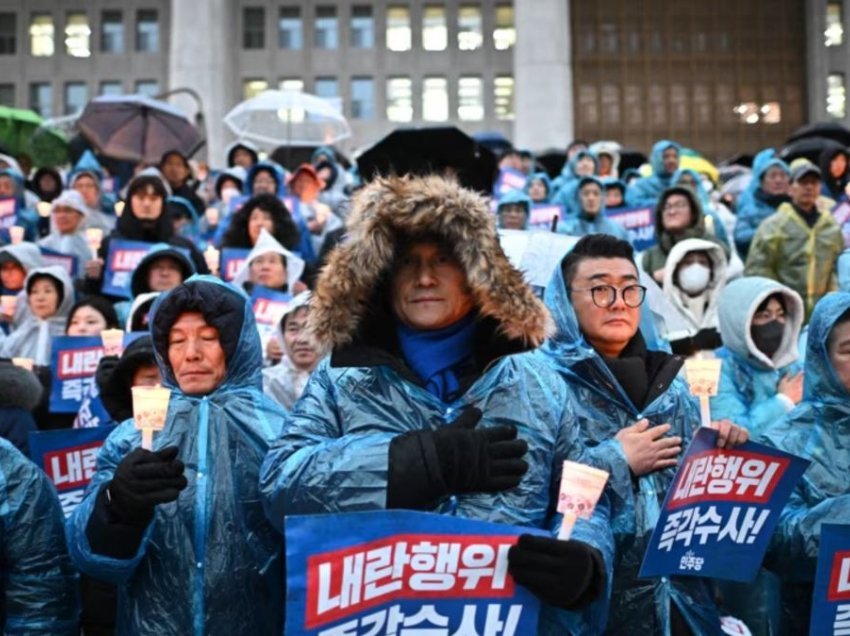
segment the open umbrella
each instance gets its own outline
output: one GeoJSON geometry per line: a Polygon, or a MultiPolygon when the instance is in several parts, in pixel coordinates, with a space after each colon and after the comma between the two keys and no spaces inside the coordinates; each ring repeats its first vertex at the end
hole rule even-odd
{"type": "Polygon", "coordinates": [[[509,150],[513,150],[513,145],[502,133],[485,131],[473,134],[472,136],[475,141],[486,148],[492,151],[495,155],[499,156],[509,150]]]}
{"type": "Polygon", "coordinates": [[[491,191],[497,168],[497,160],[494,154],[456,127],[427,127],[423,128],[401,128],[392,132],[362,154],[357,160],[360,177],[368,181],[378,174],[455,174],[464,187],[487,193],[491,191]]]}
{"type": "Polygon", "coordinates": [[[348,122],[331,101],[304,92],[269,90],[240,103],[225,116],[224,122],[239,139],[252,141],[265,150],[271,150],[279,146],[311,146],[330,145],[351,136],[348,122]]]}
{"type": "Polygon", "coordinates": [[[816,165],[818,165],[821,152],[825,149],[846,150],[846,146],[832,139],[817,137],[807,137],[793,142],[785,146],[780,153],[780,158],[789,163],[798,158],[803,157],[807,159],[816,165]]]}
{"type": "Polygon", "coordinates": [[[157,163],[163,154],[170,150],[178,150],[189,158],[206,143],[200,132],[184,113],[166,103],[141,95],[100,96],[88,103],[77,123],[77,128],[99,154],[121,160],[150,163],[157,163]]]}
{"type": "Polygon", "coordinates": [[[836,122],[818,122],[805,125],[795,130],[788,139],[789,143],[803,139],[816,137],[830,139],[836,141],[845,146],[850,146],[850,129],[836,122]]]}
{"type": "Polygon", "coordinates": [[[555,178],[559,176],[566,160],[566,154],[563,150],[551,149],[535,156],[537,163],[542,166],[544,170],[550,178],[555,178]]]}
{"type": "Polygon", "coordinates": [[[696,171],[698,173],[707,175],[715,184],[719,181],[719,172],[716,166],[693,150],[687,148],[683,148],[680,154],[679,165],[680,169],[688,169],[696,171]]]}

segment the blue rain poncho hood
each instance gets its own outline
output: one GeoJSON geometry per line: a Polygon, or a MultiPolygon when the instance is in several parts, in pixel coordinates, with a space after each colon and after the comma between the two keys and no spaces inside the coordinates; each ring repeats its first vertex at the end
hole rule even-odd
{"type": "Polygon", "coordinates": [[[496,211],[498,227],[501,227],[501,223],[500,212],[502,207],[506,205],[519,205],[524,207],[526,213],[524,229],[528,228],[531,208],[533,204],[529,196],[521,190],[510,190],[499,198],[496,211]]]}
{"type": "Polygon", "coordinates": [[[200,233],[200,228],[198,212],[193,204],[189,200],[184,197],[173,195],[166,199],[164,213],[168,215],[172,223],[176,217],[183,216],[188,217],[188,223],[174,233],[196,243],[200,233]]]}
{"type": "Polygon", "coordinates": [[[239,633],[281,634],[284,607],[281,527],[273,528],[264,517],[257,486],[260,464],[270,441],[277,437],[285,414],[281,408],[262,393],[260,341],[250,303],[241,291],[211,276],[196,276],[157,298],[151,313],[151,333],[163,384],[172,391],[165,428],[154,437],[154,449],[177,445],[188,483],[175,502],[159,505],[134,558],[124,560],[93,553],[85,531],[101,488],[111,479],[119,461],[140,444],[141,436],[129,419],[112,433],[98,455],[97,468],[84,500],[69,521],[68,531],[71,554],[79,569],[93,577],[119,584],[117,634],[170,634],[219,635],[239,633]],[[205,396],[187,395],[180,390],[168,358],[168,332],[180,314],[197,310],[218,330],[227,368],[222,382],[205,396]]]}
{"type": "Polygon", "coordinates": [[[663,152],[669,148],[675,148],[681,155],[681,147],[678,143],[668,140],[660,140],[654,144],[650,157],[650,164],[652,168],[652,174],[638,179],[628,189],[627,194],[628,206],[633,207],[650,207],[655,205],[664,190],[673,184],[673,174],[665,171],[663,163],[663,152]]]}
{"type": "Polygon", "coordinates": [[[628,233],[621,225],[606,216],[606,206],[604,185],[600,179],[594,176],[586,176],[575,182],[572,202],[568,209],[572,211],[556,229],[560,233],[575,236],[584,236],[590,234],[608,234],[623,240],[629,241],[628,233]],[[581,201],[581,191],[589,183],[595,184],[599,187],[601,199],[600,204],[600,209],[592,218],[585,214],[581,201]]]}
{"type": "Polygon", "coordinates": [[[260,161],[252,166],[248,171],[243,184],[243,193],[248,196],[254,196],[253,181],[257,174],[261,172],[267,172],[276,181],[276,190],[275,194],[278,196],[283,196],[287,194],[286,182],[283,169],[278,164],[268,161],[260,161]]]}
{"type": "Polygon", "coordinates": [[[139,262],[130,279],[130,287],[131,297],[134,298],[152,291],[148,282],[148,276],[152,264],[158,259],[166,257],[170,258],[176,262],[180,268],[182,275],[182,280],[186,281],[189,277],[196,273],[194,265],[191,259],[187,257],[185,253],[178,248],[166,243],[158,243],[153,245],[145,256],[139,262]]]}
{"type": "MultiPolygon", "coordinates": [[[[631,475],[621,444],[615,439],[616,432],[646,417],[651,425],[672,424],[670,433],[689,440],[700,421],[698,405],[680,376],[673,379],[665,391],[640,410],[634,405],[601,357],[583,336],[566,287],[562,268],[559,264],[544,294],[544,300],[556,322],[558,333],[537,352],[560,374],[567,389],[567,407],[578,420],[584,442],[588,445],[591,464],[610,472],[609,489],[612,493],[612,527],[617,547],[617,569],[614,574],[613,597],[618,599],[612,606],[608,621],[608,632],[620,635],[669,634],[672,603],[676,606],[694,634],[719,634],[719,616],[708,586],[703,579],[688,577],[640,579],[638,573],[653,530],[659,517],[662,500],[673,481],[675,469],[670,468],[639,477],[631,475]]],[[[644,302],[641,330],[648,349],[657,349],[643,318],[651,313],[644,302]]],[[[675,357],[666,364],[681,364],[675,357]]]]}
{"type": "Polygon", "coordinates": [[[663,157],[664,152],[670,148],[674,148],[681,155],[682,148],[680,144],[670,140],[660,140],[653,145],[650,157],[650,162],[654,176],[656,176],[667,179],[671,179],[674,173],[665,172],[663,157]]]}
{"type": "Polygon", "coordinates": [[[544,185],[546,189],[546,198],[540,202],[543,203],[548,203],[554,194],[552,181],[546,172],[534,172],[527,179],[523,191],[530,196],[530,190],[531,186],[534,181],[541,181],[544,185]]]}
{"type": "Polygon", "coordinates": [[[53,636],[73,636],[79,633],[78,623],[77,576],[68,557],[65,538],[63,513],[53,485],[45,473],[5,439],[0,438],[0,525],[3,529],[0,539],[0,548],[3,554],[3,577],[0,589],[3,599],[0,605],[0,627],[4,634],[49,634],[53,636]]]}
{"type": "Polygon", "coordinates": [[[562,186],[569,182],[581,178],[576,172],[576,167],[579,161],[585,158],[590,158],[593,162],[594,166],[593,173],[594,175],[598,170],[598,159],[594,153],[589,150],[581,150],[574,155],[563,167],[561,172],[562,186]]]}
{"type": "Polygon", "coordinates": [[[91,150],[85,150],[72,169],[68,176],[68,187],[72,189],[77,177],[84,175],[88,175],[92,177],[99,189],[103,178],[103,170],[102,166],[94,154],[91,150]]]}

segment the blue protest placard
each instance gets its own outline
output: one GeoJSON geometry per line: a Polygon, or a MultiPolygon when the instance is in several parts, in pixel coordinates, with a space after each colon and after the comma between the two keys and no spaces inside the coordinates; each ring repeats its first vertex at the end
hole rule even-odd
{"type": "Polygon", "coordinates": [[[498,198],[511,191],[524,189],[527,177],[523,172],[508,168],[500,171],[494,186],[494,195],[498,198]]]}
{"type": "Polygon", "coordinates": [[[79,269],[79,262],[76,256],[59,252],[45,247],[39,247],[45,267],[55,265],[62,267],[72,279],[77,276],[79,269]]]}
{"type": "Polygon", "coordinates": [[[850,635],[850,525],[822,524],[812,606],[810,634],[817,635],[850,635]]]}
{"type": "Polygon", "coordinates": [[[636,251],[643,251],[655,245],[656,241],[654,223],[654,211],[651,207],[644,208],[631,208],[610,210],[606,210],[606,216],[621,225],[628,233],[629,240],[636,251]]]}
{"type": "Polygon", "coordinates": [[[515,584],[507,572],[507,552],[526,529],[455,517],[408,511],[378,511],[346,514],[293,516],[286,519],[287,608],[285,633],[318,636],[334,634],[354,635],[408,633],[429,634],[476,634],[484,636],[517,636],[536,633],[540,603],[528,590],[515,584]]]}
{"type": "Polygon", "coordinates": [[[129,283],[133,272],[137,267],[139,263],[150,250],[153,244],[146,242],[112,238],[110,239],[102,286],[102,290],[104,294],[126,298],[131,298],[129,283]]]}
{"type": "Polygon", "coordinates": [[[224,281],[231,282],[239,270],[244,262],[247,258],[251,250],[240,248],[223,248],[220,254],[220,265],[219,269],[221,277],[224,281]]]}
{"type": "Polygon", "coordinates": [[[82,501],[86,488],[96,471],[96,457],[101,446],[115,427],[106,426],[94,428],[30,432],[29,437],[30,458],[47,474],[57,491],[66,519],[82,501]]]}
{"type": "Polygon", "coordinates": [[[8,239],[8,229],[15,225],[17,220],[17,200],[13,197],[0,197],[0,229],[7,230],[6,235],[8,239]]]}
{"type": "Polygon", "coordinates": [[[264,348],[269,339],[273,336],[292,299],[291,294],[270,289],[256,284],[252,290],[250,299],[257,326],[264,348]]]}
{"type": "Polygon", "coordinates": [[[50,413],[74,413],[78,412],[84,395],[89,392],[99,362],[103,355],[103,344],[100,336],[58,336],[53,339],[51,361],[53,371],[49,407],[50,413]]]}
{"type": "Polygon", "coordinates": [[[780,513],[810,461],[752,442],[729,449],[716,449],[717,431],[707,428],[700,428],[687,450],[665,499],[661,513],[652,535],[640,572],[641,577],[676,575],[700,576],[746,582],[752,581],[758,572],[780,513]]]}
{"type": "Polygon", "coordinates": [[[555,204],[537,204],[532,206],[530,211],[528,224],[530,229],[552,230],[552,226],[553,218],[558,217],[559,224],[564,219],[565,211],[563,206],[555,204]]]}

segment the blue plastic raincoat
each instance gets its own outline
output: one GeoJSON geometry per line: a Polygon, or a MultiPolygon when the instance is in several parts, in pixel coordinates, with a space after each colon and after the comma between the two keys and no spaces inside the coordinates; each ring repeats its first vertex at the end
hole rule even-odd
{"type": "Polygon", "coordinates": [[[746,428],[753,438],[793,408],[793,403],[777,394],[777,384],[785,374],[795,375],[802,370],[797,345],[804,312],[802,301],[797,293],[775,281],[761,277],[746,277],[732,282],[721,293],[718,304],[718,322],[724,346],[717,353],[723,359],[718,394],[710,399],[713,419],[728,419],[746,428]],[[786,310],[785,330],[779,349],[770,358],[757,348],[750,334],[753,317],[759,305],[774,293],[783,297],[786,310]]]}
{"type": "Polygon", "coordinates": [[[577,186],[574,191],[574,199],[572,205],[575,215],[569,215],[557,228],[559,233],[575,236],[584,236],[588,234],[608,234],[629,242],[629,235],[622,225],[606,217],[605,188],[601,180],[596,177],[583,177],[577,182],[577,186]],[[585,214],[581,203],[580,196],[581,189],[588,183],[594,183],[599,187],[601,195],[601,206],[599,211],[591,217],[585,214]]]}
{"type": "Polygon", "coordinates": [[[787,197],[771,197],[761,189],[761,182],[768,170],[773,167],[780,168],[790,175],[790,169],[786,163],[780,159],[764,155],[762,161],[754,163],[753,176],[749,186],[739,198],[737,208],[737,220],[735,226],[734,238],[737,249],[742,258],[746,258],[750,245],[757,229],[762,221],[773,214],[782,200],[787,200],[787,197]]]}
{"type": "Polygon", "coordinates": [[[626,199],[629,207],[655,207],[658,200],[664,190],[673,185],[673,174],[665,172],[663,161],[663,152],[672,147],[681,153],[681,146],[676,142],[668,140],[660,140],[654,144],[650,157],[653,174],[639,179],[627,188],[626,199]]]}
{"type": "MultiPolygon", "coordinates": [[[[536,354],[545,358],[560,374],[566,389],[567,409],[577,419],[593,464],[610,472],[609,487],[614,491],[612,524],[616,546],[615,571],[607,633],[618,636],[655,634],[669,636],[673,604],[695,634],[720,634],[720,619],[705,579],[686,577],[639,579],[638,573],[653,530],[659,517],[661,504],[675,474],[672,468],[637,477],[631,474],[621,445],[615,438],[617,432],[643,418],[648,419],[651,425],[672,424],[670,435],[689,440],[700,423],[699,407],[681,377],[676,377],[666,390],[641,411],[631,402],[611,371],[581,334],[576,315],[566,290],[562,270],[559,265],[543,298],[555,318],[559,333],[536,354]]],[[[681,364],[678,358],[672,358],[668,364],[681,364]]]]}
{"type": "Polygon", "coordinates": [[[526,194],[530,196],[529,192],[531,185],[534,181],[541,181],[544,185],[546,189],[546,198],[536,203],[549,203],[554,193],[552,181],[546,172],[534,172],[527,179],[523,191],[526,194]]]}
{"type": "Polygon", "coordinates": [[[525,207],[526,213],[524,229],[528,229],[528,226],[532,202],[530,198],[524,191],[518,190],[510,190],[498,199],[498,206],[496,210],[498,227],[502,228],[501,218],[499,215],[499,209],[504,205],[520,205],[525,207]]]}
{"type": "Polygon", "coordinates": [[[0,581],[0,632],[9,636],[72,636],[78,634],[77,576],[68,557],[63,528],[63,513],[54,488],[43,471],[22,454],[7,440],[0,438],[0,561],[2,565],[0,581]]]}
{"type": "Polygon", "coordinates": [[[578,214],[578,210],[575,207],[575,192],[581,177],[576,173],[576,165],[582,159],[587,157],[593,160],[594,166],[593,174],[596,174],[598,170],[598,158],[590,151],[584,150],[577,153],[563,168],[561,173],[552,183],[553,191],[550,195],[550,200],[554,203],[564,206],[567,216],[578,214]]]}
{"type": "Polygon", "coordinates": [[[850,294],[838,292],[827,295],[817,304],[809,325],[809,334],[805,364],[804,400],[783,419],[767,429],[759,440],[780,449],[810,459],[811,463],[782,513],[765,560],[765,566],[777,573],[783,583],[783,633],[792,634],[804,633],[808,626],[810,604],[819,546],[820,526],[824,523],[847,524],[850,518],[850,392],[840,381],[831,363],[827,347],[829,335],[839,318],[850,309],[850,294]]]}
{"type": "Polygon", "coordinates": [[[274,529],[265,518],[257,487],[260,464],[270,441],[278,436],[285,412],[262,393],[260,341],[250,303],[243,293],[211,276],[193,276],[189,281],[158,298],[151,312],[151,332],[164,385],[172,390],[165,429],[155,435],[154,449],[177,445],[188,483],[175,502],[157,506],[153,522],[146,529],[135,557],[124,560],[93,553],[86,531],[101,489],[109,482],[120,460],[140,444],[141,434],[128,419],[110,435],[97,458],[97,470],[84,500],[68,521],[67,531],[72,558],[80,570],[93,577],[119,585],[117,634],[138,635],[180,634],[184,635],[281,634],[284,608],[281,525],[274,529]],[[201,303],[207,322],[216,326],[228,361],[223,382],[205,397],[191,396],[181,393],[167,360],[168,328],[187,305],[186,295],[201,303]]]}

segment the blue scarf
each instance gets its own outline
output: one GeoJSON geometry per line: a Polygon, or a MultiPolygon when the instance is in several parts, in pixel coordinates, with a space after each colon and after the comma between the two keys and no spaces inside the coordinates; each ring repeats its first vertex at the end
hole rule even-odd
{"type": "Polygon", "coordinates": [[[455,370],[458,365],[471,357],[473,353],[475,326],[475,312],[470,312],[467,316],[447,327],[438,330],[428,331],[416,330],[397,322],[396,330],[403,355],[408,365],[424,383],[427,391],[444,401],[450,396],[459,390],[460,386],[455,370]]]}

